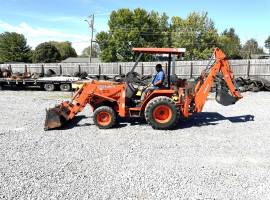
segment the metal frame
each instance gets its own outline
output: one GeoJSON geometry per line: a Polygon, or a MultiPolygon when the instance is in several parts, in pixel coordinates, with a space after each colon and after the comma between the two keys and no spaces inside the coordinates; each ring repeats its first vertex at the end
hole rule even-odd
{"type": "Polygon", "coordinates": [[[130,72],[134,72],[135,69],[138,64],[138,63],[141,58],[143,53],[148,54],[168,54],[168,65],[167,76],[168,84],[167,88],[170,88],[171,84],[171,71],[172,64],[171,66],[172,58],[172,54],[178,55],[182,55],[184,54],[186,50],[183,48],[135,48],[131,49],[135,52],[136,52],[140,53],[135,63],[130,72]]]}

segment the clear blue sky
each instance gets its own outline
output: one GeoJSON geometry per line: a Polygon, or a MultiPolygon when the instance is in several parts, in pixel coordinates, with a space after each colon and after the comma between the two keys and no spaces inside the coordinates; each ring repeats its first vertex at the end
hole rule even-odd
{"type": "Polygon", "coordinates": [[[189,13],[194,11],[199,12],[208,12],[209,16],[214,22],[219,32],[227,28],[234,27],[237,33],[240,37],[242,43],[251,38],[256,38],[262,47],[265,40],[270,34],[270,0],[246,1],[248,0],[228,0],[224,1],[204,0],[109,0],[0,0],[0,32],[9,31],[14,31],[22,33],[26,36],[30,46],[34,47],[41,42],[52,40],[63,41],[70,40],[78,53],[89,44],[89,31],[85,20],[89,14],[93,13],[96,15],[95,26],[96,32],[108,29],[107,24],[108,18],[111,11],[120,8],[135,8],[139,7],[160,12],[164,12],[170,16],[179,16],[185,18],[189,13]]]}

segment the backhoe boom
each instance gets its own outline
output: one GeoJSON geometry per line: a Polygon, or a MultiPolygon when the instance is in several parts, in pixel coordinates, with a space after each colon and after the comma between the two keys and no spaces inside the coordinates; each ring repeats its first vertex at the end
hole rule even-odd
{"type": "Polygon", "coordinates": [[[235,99],[236,101],[242,98],[241,94],[238,92],[234,85],[233,80],[233,74],[231,70],[227,59],[225,55],[220,49],[217,48],[214,50],[215,64],[211,67],[209,72],[205,71],[203,71],[201,77],[200,75],[200,80],[197,84],[195,88],[194,94],[195,106],[195,112],[201,112],[206,101],[208,95],[213,85],[215,78],[220,71],[223,75],[224,80],[231,94],[235,99]]]}

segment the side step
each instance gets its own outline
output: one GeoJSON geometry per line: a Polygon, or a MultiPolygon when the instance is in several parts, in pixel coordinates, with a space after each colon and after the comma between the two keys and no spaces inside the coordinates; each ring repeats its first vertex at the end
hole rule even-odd
{"type": "Polygon", "coordinates": [[[132,117],[141,117],[141,107],[137,107],[133,108],[129,108],[129,116],[132,117]]]}

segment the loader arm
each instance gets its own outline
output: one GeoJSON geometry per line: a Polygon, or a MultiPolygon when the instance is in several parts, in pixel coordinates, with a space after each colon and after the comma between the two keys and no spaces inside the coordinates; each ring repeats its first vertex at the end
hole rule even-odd
{"type": "Polygon", "coordinates": [[[214,54],[215,58],[215,62],[213,66],[210,68],[208,72],[207,71],[203,71],[199,81],[196,85],[194,92],[195,112],[201,112],[205,104],[208,95],[210,91],[216,77],[219,72],[221,72],[223,76],[225,82],[231,94],[235,99],[236,101],[242,98],[241,94],[240,93],[236,88],[233,81],[233,73],[231,69],[228,61],[225,55],[220,49],[216,48],[215,47],[214,54]]]}
{"type": "Polygon", "coordinates": [[[88,103],[93,108],[96,106],[105,102],[110,102],[111,106],[113,104],[118,105],[119,102],[122,106],[119,110],[119,114],[123,116],[125,115],[125,96],[121,95],[125,89],[125,84],[111,82],[101,81],[94,81],[84,83],[83,85],[73,96],[72,101],[65,101],[53,108],[51,108],[47,111],[44,129],[47,130],[60,127],[66,122],[73,119],[76,115],[84,109],[88,103]]]}
{"type": "Polygon", "coordinates": [[[85,107],[86,105],[89,101],[89,97],[94,93],[96,88],[95,85],[91,84],[89,84],[85,83],[73,96],[71,103],[68,102],[63,102],[64,105],[66,103],[66,106],[69,108],[70,112],[66,120],[69,120],[75,117],[77,113],[81,112],[85,107]]]}
{"type": "Polygon", "coordinates": [[[73,96],[71,102],[67,101],[65,101],[55,107],[48,110],[46,110],[46,117],[45,122],[44,129],[47,130],[60,127],[67,121],[73,119],[77,114],[77,113],[81,112],[89,101],[89,96],[94,92],[95,88],[94,86],[93,88],[93,84],[87,84],[85,83],[73,96]]]}

